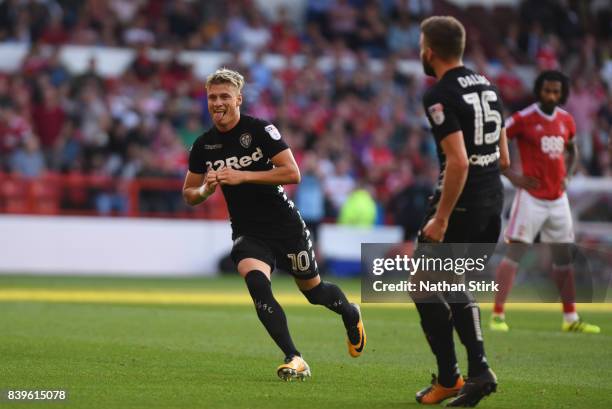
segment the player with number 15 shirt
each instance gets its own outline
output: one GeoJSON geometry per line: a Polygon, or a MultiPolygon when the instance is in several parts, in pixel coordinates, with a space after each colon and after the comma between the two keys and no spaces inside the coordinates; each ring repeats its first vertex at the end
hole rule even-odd
{"type": "MultiPolygon", "coordinates": [[[[510,164],[500,98],[495,89],[486,78],[465,67],[462,60],[465,46],[465,29],[459,21],[450,16],[432,16],[421,22],[420,55],[425,74],[436,78],[437,82],[424,95],[423,104],[436,144],[440,165],[439,183],[420,231],[415,256],[444,257],[449,254],[438,243],[465,243],[453,248],[452,257],[465,259],[490,256],[500,235],[503,198],[501,170],[510,164]],[[488,254],[483,254],[472,243],[490,243],[485,249],[488,254]]],[[[456,407],[473,407],[483,398],[497,389],[497,377],[488,365],[480,323],[480,311],[473,295],[468,291],[445,292],[418,290],[410,293],[419,314],[422,328],[437,362],[438,371],[430,385],[417,392],[416,399],[421,404],[438,404],[447,399],[454,398],[447,406],[456,407]],[[468,361],[468,375],[465,380],[461,375],[453,340],[453,329],[466,349],[468,361]]],[[[420,283],[440,279],[440,272],[417,270],[411,278],[411,283],[421,289],[420,283]]],[[[465,281],[465,275],[456,271],[446,279],[465,281]]]]}
{"type": "Polygon", "coordinates": [[[469,165],[469,171],[465,185],[456,205],[458,207],[488,206],[500,203],[502,199],[502,187],[499,163],[500,155],[499,142],[500,132],[504,125],[502,103],[497,91],[490,83],[487,78],[463,66],[459,66],[446,72],[442,78],[426,92],[423,102],[436,142],[440,166],[439,182],[436,197],[440,194],[441,184],[444,176],[446,162],[440,143],[445,136],[457,131],[462,131],[469,165]]]}

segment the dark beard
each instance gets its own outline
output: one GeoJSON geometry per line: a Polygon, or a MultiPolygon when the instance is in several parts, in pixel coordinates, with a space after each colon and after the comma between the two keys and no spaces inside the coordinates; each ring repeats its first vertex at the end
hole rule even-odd
{"type": "Polygon", "coordinates": [[[423,69],[424,72],[427,76],[436,77],[435,71],[434,70],[432,66],[423,58],[421,58],[423,69]]]}
{"type": "Polygon", "coordinates": [[[540,108],[544,113],[548,115],[552,115],[557,105],[553,103],[551,104],[546,104],[540,101],[540,108]]]}

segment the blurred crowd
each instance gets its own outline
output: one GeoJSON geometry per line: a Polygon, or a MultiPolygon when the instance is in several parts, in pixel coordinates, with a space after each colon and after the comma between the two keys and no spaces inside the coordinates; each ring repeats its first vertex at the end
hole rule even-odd
{"type": "MultiPolygon", "coordinates": [[[[610,135],[612,131],[612,92],[602,76],[603,66],[612,57],[611,12],[607,1],[523,1],[519,8],[504,7],[459,9],[441,0],[306,0],[304,9],[297,17],[289,8],[263,9],[253,0],[204,1],[134,0],[5,0],[0,3],[0,41],[27,43],[30,49],[18,72],[0,73],[0,166],[2,171],[35,178],[47,172],[93,174],[128,180],[139,177],[183,178],[186,167],[188,146],[209,126],[204,85],[176,56],[181,50],[229,51],[234,57],[224,65],[244,73],[247,81],[243,111],[275,122],[294,151],[303,173],[303,183],[292,192],[305,218],[314,223],[327,218],[354,224],[396,222],[415,230],[438,172],[435,148],[422,110],[421,96],[431,81],[401,71],[400,60],[418,59],[419,21],[433,13],[453,14],[466,24],[468,35],[466,59],[498,85],[509,114],[532,101],[531,84],[525,84],[515,68],[520,64],[540,69],[559,68],[571,76],[572,90],[566,107],[576,119],[582,156],[581,173],[610,177],[610,135]],[[57,47],[68,44],[135,48],[137,56],[124,74],[114,78],[101,78],[93,58],[86,72],[72,76],[61,63],[57,47]],[[275,71],[262,61],[268,53],[283,55],[287,64],[275,71]],[[162,61],[150,57],[151,48],[168,49],[170,57],[162,61]],[[379,73],[364,69],[373,58],[383,63],[379,73]],[[331,57],[333,62],[326,70],[316,63],[319,56],[331,57]],[[291,64],[292,55],[304,55],[304,65],[291,64]],[[254,57],[247,63],[239,57],[247,50],[254,57]],[[357,62],[350,67],[340,62],[347,56],[357,62]]],[[[121,199],[114,210],[124,210],[121,199]]]]}

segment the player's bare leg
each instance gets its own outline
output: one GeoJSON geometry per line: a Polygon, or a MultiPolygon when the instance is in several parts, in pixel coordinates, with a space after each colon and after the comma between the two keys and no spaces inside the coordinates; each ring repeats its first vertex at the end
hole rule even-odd
{"type": "Polygon", "coordinates": [[[285,314],[282,308],[273,296],[270,281],[271,267],[263,261],[252,258],[247,258],[240,261],[238,265],[238,271],[245,281],[255,306],[258,317],[273,340],[285,355],[285,362],[278,367],[277,374],[282,380],[290,380],[296,378],[304,378],[310,376],[310,369],[293,343],[289,331],[285,314]]]}
{"type": "Polygon", "coordinates": [[[489,326],[492,331],[506,332],[510,330],[505,318],[505,304],[508,296],[512,288],[513,284],[518,268],[520,260],[527,250],[527,244],[512,240],[509,242],[509,248],[507,253],[498,266],[496,272],[496,281],[499,285],[499,290],[495,295],[495,303],[489,326]]]}
{"type": "MultiPolygon", "coordinates": [[[[568,332],[591,333],[595,334],[600,332],[600,328],[595,325],[582,321],[576,310],[575,300],[576,294],[574,272],[571,253],[571,245],[559,243],[560,244],[552,244],[553,263],[550,273],[552,279],[559,291],[563,309],[563,316],[562,331],[568,332]]],[[[499,285],[500,291],[495,294],[495,305],[489,326],[491,330],[505,332],[510,329],[506,322],[504,308],[507,297],[511,289],[521,259],[527,250],[527,244],[516,241],[510,241],[510,249],[498,267],[496,273],[496,280],[499,285]]]]}
{"type": "Polygon", "coordinates": [[[553,265],[551,271],[551,276],[559,292],[563,310],[563,316],[562,331],[567,332],[572,332],[596,334],[600,333],[600,327],[583,321],[577,313],[575,301],[576,299],[576,290],[571,245],[567,244],[552,244],[553,265]]]}
{"type": "Polygon", "coordinates": [[[332,283],[321,281],[320,276],[318,276],[306,280],[295,278],[296,284],[311,304],[324,306],[337,314],[341,315],[347,334],[347,344],[349,354],[353,357],[359,357],[365,348],[366,342],[366,335],[359,306],[356,304],[349,303],[345,295],[339,287],[332,283]]]}

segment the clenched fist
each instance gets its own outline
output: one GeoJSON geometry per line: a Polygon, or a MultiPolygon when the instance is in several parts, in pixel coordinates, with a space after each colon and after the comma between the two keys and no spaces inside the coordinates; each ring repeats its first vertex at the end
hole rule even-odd
{"type": "Polygon", "coordinates": [[[225,167],[216,173],[216,178],[218,182],[223,185],[238,185],[245,182],[245,173],[241,171],[236,170],[232,168],[225,167]]]}

